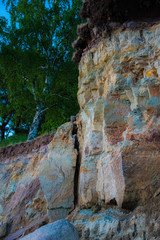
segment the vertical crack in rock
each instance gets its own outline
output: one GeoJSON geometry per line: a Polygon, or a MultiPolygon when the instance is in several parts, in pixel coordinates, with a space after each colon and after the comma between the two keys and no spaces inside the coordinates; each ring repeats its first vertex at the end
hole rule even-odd
{"type": "Polygon", "coordinates": [[[76,207],[78,203],[78,191],[79,181],[80,165],[80,155],[79,148],[78,133],[78,129],[76,121],[76,117],[72,117],[71,120],[73,124],[73,131],[72,133],[75,140],[75,148],[77,151],[77,155],[76,166],[75,170],[74,183],[74,207],[76,207]]]}

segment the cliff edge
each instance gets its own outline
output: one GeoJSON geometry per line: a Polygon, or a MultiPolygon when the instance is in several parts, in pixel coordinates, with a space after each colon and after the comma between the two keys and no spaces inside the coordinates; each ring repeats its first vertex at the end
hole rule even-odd
{"type": "Polygon", "coordinates": [[[149,26],[149,24],[153,25],[155,22],[160,20],[160,2],[156,0],[129,0],[131,1],[124,0],[118,1],[120,0],[98,0],[100,1],[92,0],[85,0],[82,5],[82,9],[81,10],[80,15],[82,19],[87,19],[87,22],[78,26],[77,30],[78,38],[73,44],[73,46],[76,50],[73,56],[73,60],[78,63],[80,62],[82,56],[86,51],[87,49],[92,47],[102,36],[106,34],[111,35],[112,31],[120,27],[121,27],[123,31],[126,27],[132,28],[137,28],[144,29],[145,26],[149,26]]]}

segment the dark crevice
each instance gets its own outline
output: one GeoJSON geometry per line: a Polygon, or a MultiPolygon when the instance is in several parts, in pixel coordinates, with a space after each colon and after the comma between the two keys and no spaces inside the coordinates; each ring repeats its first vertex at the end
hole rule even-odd
{"type": "Polygon", "coordinates": [[[122,229],[120,220],[118,223],[117,232],[120,233],[122,229]]]}
{"type": "Polygon", "coordinates": [[[117,206],[117,202],[115,198],[111,200],[109,200],[111,201],[107,204],[113,206],[117,206]]]}
{"type": "Polygon", "coordinates": [[[77,155],[76,166],[75,170],[74,183],[74,207],[76,207],[78,203],[78,191],[79,181],[80,165],[81,162],[80,159],[79,142],[78,139],[78,128],[76,122],[76,117],[72,118],[73,127],[73,131],[72,134],[75,140],[75,144],[74,146],[77,151],[77,155]]]}
{"type": "Polygon", "coordinates": [[[145,39],[143,33],[143,29],[141,29],[140,32],[140,37],[143,43],[144,41],[145,43],[145,39]]]}
{"type": "Polygon", "coordinates": [[[61,206],[61,207],[50,208],[46,208],[49,210],[53,211],[53,210],[66,209],[70,210],[71,208],[69,206],[69,208],[61,206]]]}
{"type": "Polygon", "coordinates": [[[13,220],[9,220],[7,223],[6,228],[6,232],[7,234],[5,235],[9,235],[11,233],[13,220]]]}
{"type": "Polygon", "coordinates": [[[135,210],[135,209],[138,205],[138,200],[134,200],[136,201],[129,201],[123,202],[122,206],[122,210],[123,209],[131,211],[135,210]]]}

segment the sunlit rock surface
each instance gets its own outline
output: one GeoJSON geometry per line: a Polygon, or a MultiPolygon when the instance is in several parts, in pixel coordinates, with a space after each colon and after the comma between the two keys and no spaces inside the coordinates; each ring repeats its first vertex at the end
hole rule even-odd
{"type": "Polygon", "coordinates": [[[75,140],[72,135],[73,127],[73,123],[66,123],[59,128],[53,140],[50,144],[48,153],[44,159],[44,163],[41,167],[40,174],[39,176],[41,185],[44,192],[47,203],[47,212],[50,220],[54,221],[58,219],[65,218],[68,214],[74,207],[74,179],[75,171],[77,156],[77,150],[73,147],[75,147],[75,140]]]}
{"type": "Polygon", "coordinates": [[[79,191],[79,203],[81,207],[87,207],[97,203],[101,205],[115,199],[119,207],[123,206],[128,209],[132,209],[139,205],[143,205],[157,192],[160,187],[160,170],[159,166],[160,162],[160,59],[160,24],[156,24],[152,26],[147,26],[144,22],[145,28],[125,28],[121,27],[111,33],[111,35],[106,35],[101,38],[98,43],[85,53],[84,53],[79,66],[79,85],[78,98],[81,110],[79,116],[79,132],[80,150],[82,158],[81,161],[79,191]]]}
{"type": "Polygon", "coordinates": [[[72,135],[73,127],[73,123],[66,123],[59,128],[50,144],[42,147],[29,153],[5,160],[0,162],[0,237],[6,234],[9,234],[23,228],[30,226],[27,230],[29,233],[32,228],[32,231],[40,226],[45,224],[49,221],[54,221],[66,217],[70,211],[72,211],[74,207],[74,178],[77,155],[76,149],[74,148],[75,140],[72,135]]]}

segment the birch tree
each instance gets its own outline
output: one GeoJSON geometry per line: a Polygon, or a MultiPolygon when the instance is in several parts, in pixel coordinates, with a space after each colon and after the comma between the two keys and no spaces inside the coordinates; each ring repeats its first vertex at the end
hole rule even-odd
{"type": "Polygon", "coordinates": [[[10,80],[12,83],[17,82],[21,88],[23,85],[24,90],[29,92],[29,99],[33,101],[30,103],[34,112],[33,120],[30,122],[30,126],[28,140],[29,141],[36,137],[43,113],[44,114],[51,108],[53,108],[58,105],[58,102],[62,100],[67,101],[72,101],[72,97],[68,96],[67,92],[64,91],[62,95],[58,93],[56,86],[59,86],[56,77],[60,67],[71,58],[71,43],[75,37],[76,27],[80,20],[78,16],[79,9],[81,5],[81,1],[67,0],[48,1],[42,0],[19,0],[17,1],[11,0],[5,1],[11,16],[11,29],[7,46],[4,49],[14,55],[13,65],[9,67],[8,75],[10,73],[10,80]],[[52,105],[50,99],[54,99],[56,99],[52,105]],[[16,75],[13,79],[11,76],[14,73],[16,75]]]}

